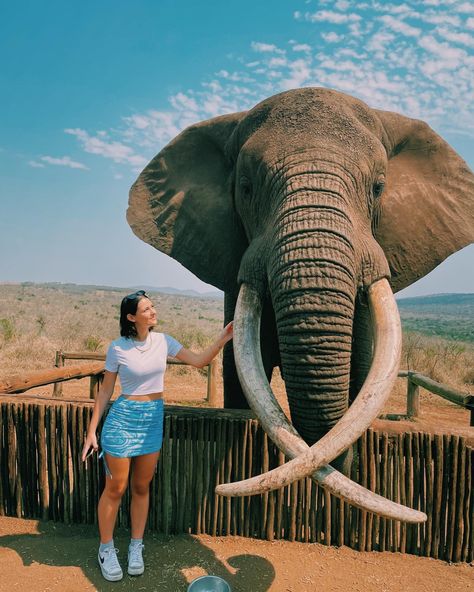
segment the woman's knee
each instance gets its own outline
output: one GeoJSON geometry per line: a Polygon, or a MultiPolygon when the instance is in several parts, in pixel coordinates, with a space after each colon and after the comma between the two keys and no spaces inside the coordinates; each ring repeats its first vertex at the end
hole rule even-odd
{"type": "Polygon", "coordinates": [[[120,481],[116,479],[111,478],[107,478],[106,482],[106,486],[103,492],[110,498],[116,500],[120,500],[123,496],[127,488],[127,481],[120,481]]]}
{"type": "Polygon", "coordinates": [[[133,494],[141,496],[148,494],[149,492],[150,483],[151,479],[149,480],[145,480],[142,479],[138,480],[132,480],[131,486],[132,496],[133,494]]]}

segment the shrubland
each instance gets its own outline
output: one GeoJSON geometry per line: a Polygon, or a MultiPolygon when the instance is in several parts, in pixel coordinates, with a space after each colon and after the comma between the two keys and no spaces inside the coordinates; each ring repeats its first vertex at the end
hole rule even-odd
{"type": "MultiPolygon", "coordinates": [[[[105,287],[58,284],[0,284],[0,377],[53,367],[56,350],[71,352],[85,351],[105,353],[108,343],[119,335],[118,322],[120,301],[130,290],[105,287]]],[[[410,299],[408,305],[402,303],[400,307],[404,329],[404,340],[401,367],[420,372],[460,390],[469,391],[474,383],[474,341],[470,339],[471,329],[474,324],[474,307],[463,302],[461,309],[457,300],[450,304],[447,298],[437,302],[434,309],[421,299],[410,299]],[[429,316],[429,335],[421,333],[424,321],[429,316]],[[462,323],[467,341],[452,337],[461,333],[459,328],[462,323]],[[438,325],[443,336],[435,336],[438,325]],[[417,331],[410,330],[414,325],[421,329],[417,331]],[[450,325],[456,329],[449,335],[450,325]],[[420,300],[417,309],[416,300],[420,300]]],[[[149,292],[157,308],[158,320],[157,330],[171,334],[187,347],[200,349],[212,341],[223,325],[223,300],[219,298],[205,298],[149,292]]],[[[178,368],[175,372],[186,373],[186,368],[178,368]]]]}

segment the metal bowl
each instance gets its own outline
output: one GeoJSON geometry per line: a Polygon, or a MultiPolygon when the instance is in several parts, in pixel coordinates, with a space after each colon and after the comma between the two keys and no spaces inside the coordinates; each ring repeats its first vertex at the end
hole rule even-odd
{"type": "Polygon", "coordinates": [[[217,576],[203,576],[196,579],[191,582],[186,592],[231,592],[231,589],[228,583],[223,579],[217,576]]]}

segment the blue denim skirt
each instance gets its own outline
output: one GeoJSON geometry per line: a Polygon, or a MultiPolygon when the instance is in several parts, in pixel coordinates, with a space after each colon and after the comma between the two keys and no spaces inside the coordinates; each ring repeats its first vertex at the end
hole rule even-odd
{"type": "Polygon", "coordinates": [[[100,440],[102,452],[115,457],[133,457],[160,451],[162,444],[163,436],[164,404],[162,398],[150,401],[140,401],[121,396],[113,404],[105,420],[102,430],[100,440]]]}

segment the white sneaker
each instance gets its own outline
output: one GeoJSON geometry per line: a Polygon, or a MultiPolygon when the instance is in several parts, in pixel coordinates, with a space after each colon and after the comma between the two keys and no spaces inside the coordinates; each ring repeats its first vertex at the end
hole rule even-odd
{"type": "Polygon", "coordinates": [[[144,564],[142,554],[144,548],[144,544],[135,544],[133,545],[129,545],[128,556],[128,571],[127,569],[129,575],[139,575],[143,574],[144,570],[144,564]]]}
{"type": "Polygon", "coordinates": [[[118,549],[111,547],[106,549],[102,552],[99,551],[98,556],[98,560],[101,571],[104,578],[109,581],[120,581],[123,577],[123,573],[117,557],[118,549]]]}

